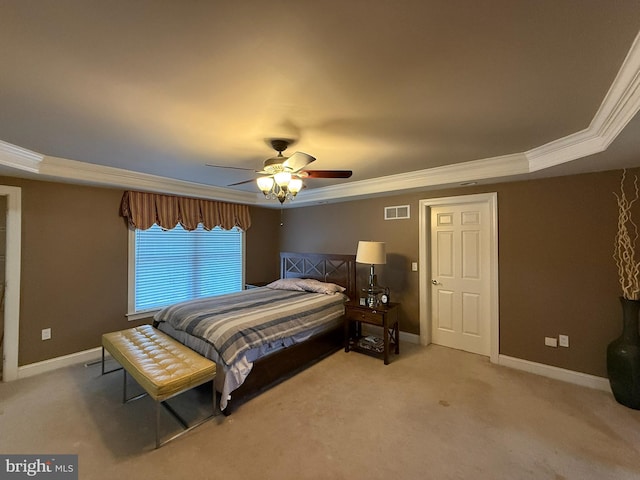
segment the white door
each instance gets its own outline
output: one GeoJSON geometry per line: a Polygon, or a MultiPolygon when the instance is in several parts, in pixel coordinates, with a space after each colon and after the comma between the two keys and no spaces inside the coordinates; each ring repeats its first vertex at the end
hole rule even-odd
{"type": "Polygon", "coordinates": [[[490,355],[491,343],[491,212],[487,202],[431,206],[431,287],[432,343],[483,355],[490,355]]]}

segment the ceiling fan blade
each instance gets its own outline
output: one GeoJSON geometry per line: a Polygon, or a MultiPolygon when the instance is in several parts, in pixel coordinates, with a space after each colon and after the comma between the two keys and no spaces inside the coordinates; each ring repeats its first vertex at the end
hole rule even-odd
{"type": "Polygon", "coordinates": [[[233,169],[247,171],[255,171],[254,169],[248,168],[231,166],[223,165],[218,165],[206,163],[205,165],[210,167],[221,168],[233,169]]]}
{"type": "Polygon", "coordinates": [[[299,171],[312,162],[315,161],[315,157],[314,157],[303,152],[297,151],[285,160],[282,164],[285,167],[290,168],[293,173],[299,171]]]}
{"type": "Polygon", "coordinates": [[[308,178],[350,178],[353,172],[350,170],[304,170],[299,172],[308,178]]]}
{"type": "Polygon", "coordinates": [[[228,187],[240,185],[249,183],[257,181],[254,179],[250,179],[252,180],[247,180],[240,182],[235,183],[227,185],[228,187]]]}

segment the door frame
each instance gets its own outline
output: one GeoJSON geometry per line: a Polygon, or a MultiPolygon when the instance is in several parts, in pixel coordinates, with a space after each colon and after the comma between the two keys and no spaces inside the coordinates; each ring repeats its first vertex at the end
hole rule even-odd
{"type": "Polygon", "coordinates": [[[430,344],[432,340],[432,318],[430,281],[431,277],[431,206],[459,205],[471,203],[488,203],[490,214],[490,261],[489,284],[490,292],[489,296],[490,308],[490,361],[498,364],[499,356],[499,322],[498,239],[498,215],[497,192],[486,193],[427,199],[419,200],[419,265],[420,343],[424,345],[430,344]]]}
{"type": "Polygon", "coordinates": [[[4,345],[4,351],[2,381],[6,382],[18,379],[18,359],[20,299],[21,251],[21,187],[0,186],[0,195],[7,197],[6,224],[5,280],[6,284],[5,292],[4,345]]]}

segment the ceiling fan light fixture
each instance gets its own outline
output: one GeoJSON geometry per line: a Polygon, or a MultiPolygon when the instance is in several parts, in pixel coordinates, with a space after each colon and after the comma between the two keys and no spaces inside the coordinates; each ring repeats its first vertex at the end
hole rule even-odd
{"type": "MultiPolygon", "coordinates": [[[[305,170],[310,163],[316,160],[313,156],[299,151],[286,158],[282,152],[295,141],[284,138],[277,138],[268,141],[278,154],[265,160],[262,171],[254,171],[262,175],[256,179],[256,184],[267,200],[278,200],[281,204],[288,200],[292,201],[304,187],[303,178],[311,177],[324,178],[349,178],[353,172],[344,170],[305,170]]],[[[249,180],[230,185],[230,186],[244,184],[253,180],[249,180]]]]}
{"type": "Polygon", "coordinates": [[[272,177],[264,176],[263,177],[259,177],[256,181],[257,181],[258,188],[266,195],[270,192],[272,188],[274,183],[274,179],[272,177]]]}
{"type": "Polygon", "coordinates": [[[290,182],[289,181],[288,189],[291,194],[295,196],[302,188],[303,187],[303,183],[302,179],[298,178],[292,178],[290,182]]]}
{"type": "Polygon", "coordinates": [[[280,172],[272,176],[263,176],[256,179],[257,186],[267,199],[277,199],[280,203],[284,203],[287,199],[292,200],[303,187],[303,181],[299,178],[292,178],[291,173],[289,172],[280,172]]]}
{"type": "Polygon", "coordinates": [[[287,171],[282,171],[275,174],[274,177],[276,183],[281,189],[285,189],[286,190],[291,180],[291,173],[287,171]]]}

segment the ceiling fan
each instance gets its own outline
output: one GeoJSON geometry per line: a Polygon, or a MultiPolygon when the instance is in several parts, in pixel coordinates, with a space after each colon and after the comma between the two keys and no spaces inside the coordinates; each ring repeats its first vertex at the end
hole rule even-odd
{"type": "MultiPolygon", "coordinates": [[[[287,198],[291,200],[303,187],[303,178],[349,178],[352,174],[352,170],[313,170],[305,168],[315,160],[314,156],[298,151],[286,158],[283,153],[295,140],[278,138],[266,140],[277,153],[275,157],[265,159],[262,170],[253,170],[261,176],[256,179],[259,188],[267,198],[274,198],[283,203],[287,198]]],[[[206,164],[213,167],[238,169],[243,170],[252,170],[247,168],[206,164]]],[[[231,184],[227,186],[235,186],[255,181],[251,179],[231,184]]]]}

